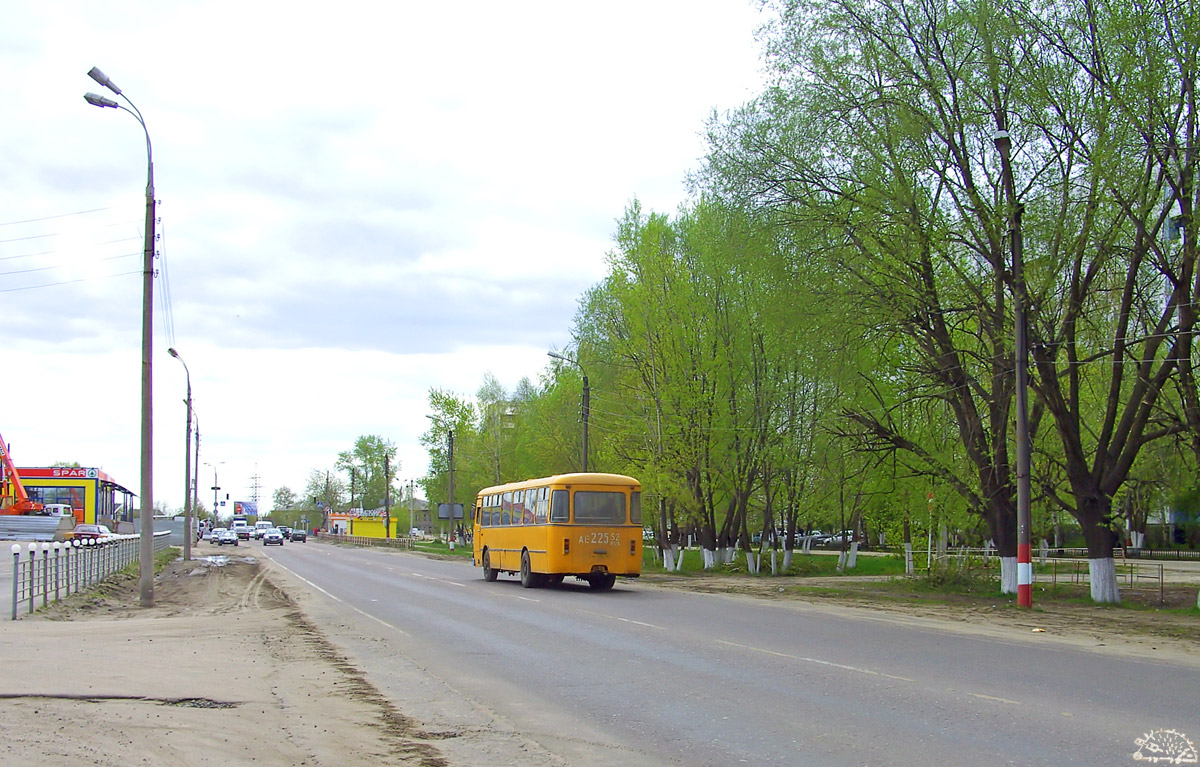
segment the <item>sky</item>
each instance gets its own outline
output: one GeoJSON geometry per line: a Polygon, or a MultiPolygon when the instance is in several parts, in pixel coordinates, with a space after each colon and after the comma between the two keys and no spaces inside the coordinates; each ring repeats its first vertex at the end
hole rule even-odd
{"type": "Polygon", "coordinates": [[[0,29],[0,308],[0,430],[18,467],[68,462],[101,469],[136,494],[140,486],[142,261],[149,134],[158,220],[153,350],[154,501],[180,510],[184,501],[187,379],[200,432],[199,498],[211,508],[214,480],[232,500],[253,500],[268,509],[279,486],[301,493],[312,470],[327,470],[362,435],[378,435],[397,446],[399,484],[427,473],[428,392],[438,388],[471,398],[490,373],[510,392],[523,376],[535,381],[548,367],[547,351],[567,348],[580,296],[604,277],[617,221],[631,201],[669,215],[688,199],[686,176],[703,158],[705,121],[752,99],[764,82],[755,31],[765,20],[755,0],[610,0],[604,3],[520,1],[279,3],[259,0],[41,1],[8,2],[0,29]],[[130,113],[88,105],[85,91],[124,101],[86,76],[93,66],[107,74],[143,115],[146,133],[130,113]]]}

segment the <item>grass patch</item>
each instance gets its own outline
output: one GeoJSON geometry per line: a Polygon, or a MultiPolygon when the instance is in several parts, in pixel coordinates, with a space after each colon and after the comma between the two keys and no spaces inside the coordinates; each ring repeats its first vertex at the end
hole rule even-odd
{"type": "MultiPolygon", "coordinates": [[[[855,568],[839,571],[837,566],[839,558],[837,551],[820,550],[806,555],[797,551],[793,552],[790,566],[785,572],[771,573],[771,560],[769,551],[763,556],[759,576],[764,577],[794,576],[799,577],[876,576],[905,575],[904,558],[894,555],[881,556],[858,554],[855,568]]],[[[670,575],[748,574],[745,555],[740,551],[734,563],[718,565],[708,570],[704,569],[702,552],[697,549],[687,549],[682,552],[683,559],[682,568],[670,575]]],[[[655,548],[647,546],[643,552],[643,573],[666,573],[655,548]]],[[[783,551],[776,554],[776,563],[781,567],[783,562],[783,551]]]]}
{"type": "Polygon", "coordinates": [[[471,559],[473,555],[472,545],[465,545],[460,542],[456,542],[454,550],[450,550],[449,544],[445,541],[433,539],[434,540],[417,540],[413,546],[413,551],[443,556],[471,559]]]}

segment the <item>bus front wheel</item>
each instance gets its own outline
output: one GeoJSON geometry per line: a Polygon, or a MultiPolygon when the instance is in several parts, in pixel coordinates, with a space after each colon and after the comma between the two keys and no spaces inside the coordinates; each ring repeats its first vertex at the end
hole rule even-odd
{"type": "Polygon", "coordinates": [[[493,582],[497,580],[498,572],[492,568],[490,561],[490,551],[485,551],[482,558],[483,574],[484,580],[487,582],[493,582]]]}
{"type": "Polygon", "coordinates": [[[520,578],[521,585],[525,588],[533,588],[541,585],[541,577],[539,574],[532,572],[530,559],[528,551],[522,551],[520,578]]]}

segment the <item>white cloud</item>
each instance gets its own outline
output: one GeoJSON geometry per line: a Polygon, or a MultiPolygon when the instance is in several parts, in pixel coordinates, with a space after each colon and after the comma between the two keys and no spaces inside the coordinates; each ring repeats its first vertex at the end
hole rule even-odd
{"type": "Polygon", "coordinates": [[[671,213],[684,198],[683,178],[705,151],[701,134],[710,110],[737,107],[758,89],[755,3],[741,0],[622,0],[588,7],[554,2],[379,3],[351,0],[332,6],[280,5],[259,0],[117,0],[107,3],[16,4],[0,31],[0,69],[11,73],[0,143],[7,148],[5,182],[0,188],[0,292],[5,307],[6,407],[0,427],[22,465],[68,460],[101,468],[137,489],[142,235],[145,175],[145,137],[130,115],[88,106],[82,92],[104,90],[84,75],[95,64],[112,77],[142,109],[152,139],[161,223],[159,286],[169,289],[170,326],[159,294],[155,346],[156,498],[178,507],[183,497],[183,369],[165,351],[173,343],[190,366],[201,431],[201,462],[218,462],[222,486],[245,499],[257,471],[263,501],[281,484],[300,491],[311,468],[325,468],[361,434],[379,434],[399,446],[404,477],[423,474],[426,458],[416,439],[427,428],[426,397],[431,386],[471,395],[490,371],[508,388],[545,368],[545,350],[567,345],[578,296],[602,276],[615,221],[635,195],[649,208],[671,213]]]}

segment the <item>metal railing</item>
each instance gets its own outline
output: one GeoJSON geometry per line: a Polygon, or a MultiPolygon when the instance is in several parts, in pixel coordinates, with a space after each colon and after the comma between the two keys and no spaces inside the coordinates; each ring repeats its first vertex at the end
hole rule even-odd
{"type": "MultiPolygon", "coordinates": [[[[1090,583],[1090,570],[1087,548],[1051,548],[1035,552],[1033,578],[1034,583],[1086,585],[1090,583]]],[[[1157,592],[1159,604],[1163,604],[1165,596],[1164,566],[1160,563],[1124,558],[1122,549],[1118,548],[1113,550],[1118,585],[1127,590],[1157,592]]],[[[1000,571],[1000,559],[995,549],[976,549],[960,548],[947,551],[943,554],[933,553],[933,566],[1000,571]]],[[[927,570],[931,566],[927,552],[918,551],[913,554],[914,570],[927,570]]]]}
{"type": "MultiPolygon", "coordinates": [[[[46,607],[51,600],[56,601],[89,588],[131,565],[139,561],[139,535],[113,535],[102,540],[75,540],[67,542],[17,544],[12,544],[13,567],[11,620],[16,620],[20,609],[28,604],[28,613],[34,612],[40,597],[42,607],[46,607]]],[[[170,533],[164,531],[154,535],[154,552],[168,548],[170,533]]]]}
{"type": "Polygon", "coordinates": [[[344,535],[322,532],[315,538],[319,540],[361,546],[368,546],[392,548],[408,550],[413,549],[414,539],[410,537],[382,538],[373,537],[344,535]]]}

